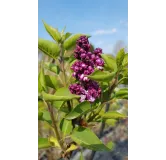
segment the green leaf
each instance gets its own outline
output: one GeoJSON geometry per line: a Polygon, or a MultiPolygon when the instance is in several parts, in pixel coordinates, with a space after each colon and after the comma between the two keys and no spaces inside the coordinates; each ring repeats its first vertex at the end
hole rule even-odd
{"type": "Polygon", "coordinates": [[[59,83],[58,78],[57,76],[45,75],[46,83],[47,86],[52,88],[57,89],[59,83]]]}
{"type": "Polygon", "coordinates": [[[122,64],[123,66],[124,67],[128,65],[128,54],[129,53],[125,54],[122,64]]]}
{"type": "Polygon", "coordinates": [[[81,103],[76,106],[65,118],[68,119],[74,119],[82,115],[87,113],[91,108],[91,106],[90,102],[86,101],[85,101],[81,103]]]}
{"type": "Polygon", "coordinates": [[[53,101],[52,104],[52,106],[59,110],[62,106],[64,102],[65,101],[53,101]]]}
{"type": "Polygon", "coordinates": [[[62,119],[62,121],[60,123],[60,128],[64,135],[70,134],[72,130],[73,126],[72,127],[72,122],[70,120],[62,119]]]}
{"type": "Polygon", "coordinates": [[[48,138],[43,138],[39,137],[38,140],[38,148],[41,149],[47,148],[51,147],[51,145],[49,141],[48,142],[48,138]]]}
{"type": "Polygon", "coordinates": [[[38,103],[38,111],[42,112],[43,111],[47,109],[47,107],[43,101],[41,100],[39,100],[38,103]]]}
{"type": "Polygon", "coordinates": [[[61,35],[57,29],[52,27],[53,26],[51,26],[47,24],[43,21],[44,25],[46,30],[49,34],[55,41],[60,42],[61,40],[61,35]]]}
{"type": "Polygon", "coordinates": [[[61,36],[62,34],[63,36],[66,29],[66,27],[65,25],[61,32],[61,36]]]}
{"type": "MultiPolygon", "coordinates": [[[[50,124],[52,124],[51,118],[49,112],[47,111],[42,111],[42,114],[42,118],[41,115],[40,116],[40,119],[38,118],[38,120],[45,121],[49,123],[50,124]]],[[[40,112],[38,115],[39,118],[39,115],[40,114],[41,114],[40,112]]]]}
{"type": "Polygon", "coordinates": [[[52,136],[48,138],[49,142],[53,144],[54,147],[56,147],[60,148],[60,146],[57,139],[54,137],[52,136]]]}
{"type": "Polygon", "coordinates": [[[124,68],[120,74],[118,78],[119,80],[118,79],[118,84],[126,84],[127,86],[128,82],[128,68],[124,68]]]}
{"type": "Polygon", "coordinates": [[[89,78],[96,81],[107,82],[111,81],[114,77],[115,76],[115,72],[109,73],[111,72],[105,71],[95,70],[97,71],[94,71],[91,75],[87,76],[89,78]]]}
{"type": "Polygon", "coordinates": [[[106,146],[109,148],[113,149],[115,145],[111,140],[110,142],[108,142],[106,146]]]}
{"type": "Polygon", "coordinates": [[[110,55],[102,54],[101,55],[105,62],[108,68],[112,70],[110,71],[112,71],[116,72],[117,70],[116,60],[112,57],[110,55]]]}
{"type": "Polygon", "coordinates": [[[59,88],[54,95],[48,94],[44,92],[42,92],[42,95],[45,101],[65,101],[77,98],[80,98],[80,96],[73,94],[72,95],[68,88],[62,87],[64,88],[59,88]]]}
{"type": "MultiPolygon", "coordinates": [[[[71,49],[72,47],[76,45],[76,40],[81,36],[85,34],[76,34],[66,40],[64,43],[64,48],[67,50],[71,49]]],[[[88,34],[87,37],[89,37],[88,34]]]]}
{"type": "Polygon", "coordinates": [[[67,32],[65,35],[65,40],[69,38],[72,34],[72,33],[67,32]]]}
{"type": "Polygon", "coordinates": [[[116,119],[106,119],[105,122],[107,125],[115,127],[114,126],[116,125],[117,121],[116,119]]]}
{"type": "Polygon", "coordinates": [[[128,99],[128,89],[126,88],[122,89],[121,89],[115,92],[115,97],[119,99],[128,99]]]}
{"type": "Polygon", "coordinates": [[[71,144],[71,146],[67,149],[65,153],[67,153],[77,149],[79,147],[73,144],[71,144]]]}
{"type": "Polygon", "coordinates": [[[38,91],[39,93],[43,91],[46,91],[47,90],[46,86],[46,82],[44,74],[44,70],[42,67],[41,69],[38,76],[38,91]]]}
{"type": "Polygon", "coordinates": [[[80,126],[81,127],[76,127],[73,132],[71,136],[72,140],[75,141],[75,142],[83,147],[93,150],[98,151],[110,151],[111,149],[105,146],[95,134],[88,128],[84,128],[80,126]]]}
{"type": "Polygon", "coordinates": [[[59,46],[55,43],[51,41],[43,39],[40,38],[38,41],[38,48],[44,53],[52,58],[54,58],[54,59],[59,56],[60,52],[60,50],[59,46]]]}
{"type": "Polygon", "coordinates": [[[59,74],[60,70],[59,67],[54,64],[49,62],[45,62],[44,65],[46,68],[53,72],[57,74],[59,74]]]}
{"type": "Polygon", "coordinates": [[[126,116],[120,113],[115,111],[110,111],[112,112],[107,112],[103,114],[101,114],[101,117],[105,119],[115,119],[126,118],[126,116]]]}
{"type": "Polygon", "coordinates": [[[116,63],[118,68],[120,68],[120,67],[122,64],[125,54],[124,48],[122,49],[120,49],[116,56],[116,63]]]}

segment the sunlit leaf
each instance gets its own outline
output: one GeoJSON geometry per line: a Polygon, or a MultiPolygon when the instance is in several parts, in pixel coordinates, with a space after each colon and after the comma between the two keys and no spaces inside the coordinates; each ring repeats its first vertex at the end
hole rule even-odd
{"type": "Polygon", "coordinates": [[[51,145],[49,141],[48,142],[48,138],[43,138],[39,137],[38,140],[38,148],[41,149],[47,148],[51,147],[51,145]]]}
{"type": "Polygon", "coordinates": [[[94,71],[91,75],[87,76],[89,78],[93,80],[104,82],[108,82],[112,80],[114,78],[115,74],[115,72],[109,73],[111,72],[105,71],[95,70],[97,71],[94,71]]]}
{"type": "Polygon", "coordinates": [[[111,112],[107,112],[103,114],[101,114],[101,117],[105,119],[115,119],[126,118],[126,115],[120,113],[115,111],[109,111],[111,112]]]}
{"type": "Polygon", "coordinates": [[[70,92],[68,88],[62,87],[64,88],[59,88],[54,95],[45,93],[46,92],[42,92],[42,95],[45,101],[65,101],[70,100],[76,98],[80,98],[80,96],[72,94],[70,92]]]}
{"type": "Polygon", "coordinates": [[[115,127],[114,126],[116,125],[117,121],[116,119],[106,119],[105,122],[107,125],[115,127]]]}
{"type": "Polygon", "coordinates": [[[52,88],[57,89],[59,84],[58,77],[57,75],[51,76],[53,75],[45,75],[46,84],[47,86],[52,88]]]}
{"type": "Polygon", "coordinates": [[[86,101],[85,101],[81,103],[76,106],[65,118],[68,119],[74,119],[82,115],[87,113],[91,108],[91,106],[90,102],[86,101]]]}
{"type": "Polygon", "coordinates": [[[57,139],[54,137],[52,136],[48,138],[50,143],[52,143],[54,147],[56,147],[60,148],[60,146],[57,139]]]}
{"type": "Polygon", "coordinates": [[[39,93],[43,91],[46,91],[47,90],[46,86],[46,82],[44,73],[44,69],[42,67],[41,69],[38,76],[38,91],[39,93]]]}
{"type": "Polygon", "coordinates": [[[59,74],[60,70],[58,66],[54,64],[49,62],[45,62],[44,65],[46,68],[53,72],[57,74],[59,74]]]}
{"type": "Polygon", "coordinates": [[[116,56],[116,63],[118,68],[121,66],[125,55],[125,51],[124,48],[122,49],[120,49],[116,56]]]}
{"type": "Polygon", "coordinates": [[[128,65],[128,54],[129,53],[125,54],[122,64],[124,67],[128,65]]]}
{"type": "Polygon", "coordinates": [[[58,30],[59,29],[54,28],[46,23],[46,22],[43,21],[44,25],[46,30],[49,34],[55,41],[60,42],[61,40],[61,35],[58,30]]]}
{"type": "Polygon", "coordinates": [[[122,88],[124,89],[119,89],[119,90],[115,92],[115,97],[119,99],[128,99],[128,89],[126,88],[122,88]]]}
{"type": "Polygon", "coordinates": [[[62,106],[64,102],[65,101],[53,101],[52,104],[52,106],[59,110],[62,106]]]}
{"type": "Polygon", "coordinates": [[[79,147],[73,144],[71,144],[71,145],[66,151],[66,153],[70,152],[77,149],[79,147]]]}
{"type": "Polygon", "coordinates": [[[70,134],[72,130],[73,126],[72,128],[72,124],[71,120],[63,119],[62,120],[60,124],[60,128],[64,135],[70,134]]]}
{"type": "Polygon", "coordinates": [[[59,46],[55,43],[51,41],[43,39],[40,38],[38,41],[38,48],[44,53],[52,58],[54,58],[54,59],[59,56],[60,52],[60,50],[59,46]]]}
{"type": "Polygon", "coordinates": [[[110,55],[102,54],[101,55],[105,62],[108,68],[112,71],[116,72],[117,70],[116,60],[112,57],[110,55]]]}
{"type": "Polygon", "coordinates": [[[109,148],[103,144],[100,140],[89,128],[77,127],[76,127],[73,132],[71,136],[71,137],[73,140],[74,141],[81,146],[92,150],[99,151],[109,151],[113,148],[109,148]]]}
{"type": "Polygon", "coordinates": [[[48,122],[49,124],[53,124],[52,123],[50,115],[48,111],[42,111],[42,117],[40,117],[40,120],[48,122]]]}

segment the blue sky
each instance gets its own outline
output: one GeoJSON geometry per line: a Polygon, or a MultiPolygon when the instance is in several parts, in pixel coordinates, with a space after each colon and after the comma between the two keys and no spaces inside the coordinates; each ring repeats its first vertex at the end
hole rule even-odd
{"type": "Polygon", "coordinates": [[[127,46],[128,42],[128,0],[38,0],[38,37],[51,40],[51,39],[45,30],[42,21],[42,19],[47,23],[52,26],[59,29],[61,31],[65,25],[66,27],[66,31],[73,33],[83,33],[93,35],[89,40],[95,47],[101,47],[105,53],[110,53],[112,50],[114,44],[119,40],[123,40],[127,46]]]}

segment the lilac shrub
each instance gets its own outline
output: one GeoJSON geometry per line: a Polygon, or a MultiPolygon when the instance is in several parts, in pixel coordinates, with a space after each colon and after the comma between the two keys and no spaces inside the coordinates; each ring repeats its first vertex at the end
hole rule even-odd
{"type": "MultiPolygon", "coordinates": [[[[114,145],[111,140],[108,145],[103,143],[96,135],[93,129],[94,123],[96,126],[104,123],[109,123],[108,119],[115,123],[120,119],[126,118],[128,116],[119,112],[110,110],[109,105],[120,99],[128,99],[128,87],[120,88],[119,84],[127,86],[128,82],[128,54],[122,49],[117,53],[116,58],[103,53],[101,48],[92,49],[92,47],[88,39],[89,35],[77,34],[72,35],[72,34],[63,30],[60,33],[57,29],[50,26],[43,21],[45,29],[55,42],[39,38],[38,43],[38,49],[51,58],[47,62],[43,61],[40,64],[40,69],[38,77],[38,119],[41,124],[47,124],[48,128],[50,129],[47,135],[43,135],[43,130],[39,132],[38,145],[38,149],[54,148],[60,150],[60,155],[53,155],[62,159],[71,158],[72,151],[76,150],[80,151],[80,149],[85,148],[96,151],[111,151],[114,145]],[[50,132],[51,129],[54,132],[50,132]]],[[[102,130],[100,132],[104,129],[101,125],[102,130]]]]}

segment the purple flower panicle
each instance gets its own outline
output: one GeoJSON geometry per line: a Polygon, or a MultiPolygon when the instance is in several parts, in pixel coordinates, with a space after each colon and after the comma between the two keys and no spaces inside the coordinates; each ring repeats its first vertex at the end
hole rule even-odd
{"type": "Polygon", "coordinates": [[[97,83],[97,82],[90,80],[89,81],[81,85],[79,83],[73,84],[72,83],[69,87],[70,92],[73,94],[80,95],[81,97],[80,101],[82,102],[86,100],[91,101],[89,102],[94,102],[96,99],[100,97],[101,91],[101,90],[98,84],[97,83]]]}
{"type": "Polygon", "coordinates": [[[80,101],[82,102],[86,100],[93,102],[98,98],[100,97],[101,91],[101,90],[97,82],[88,79],[87,75],[89,75],[94,72],[95,68],[100,69],[98,70],[103,70],[104,62],[102,58],[101,59],[102,49],[98,48],[97,48],[92,52],[90,52],[90,45],[87,37],[85,36],[81,36],[76,42],[76,48],[74,51],[74,57],[79,60],[77,61],[71,66],[71,70],[73,70],[73,77],[75,77],[80,83],[73,84],[69,86],[69,89],[72,94],[82,95],[81,96],[80,101]]]}

